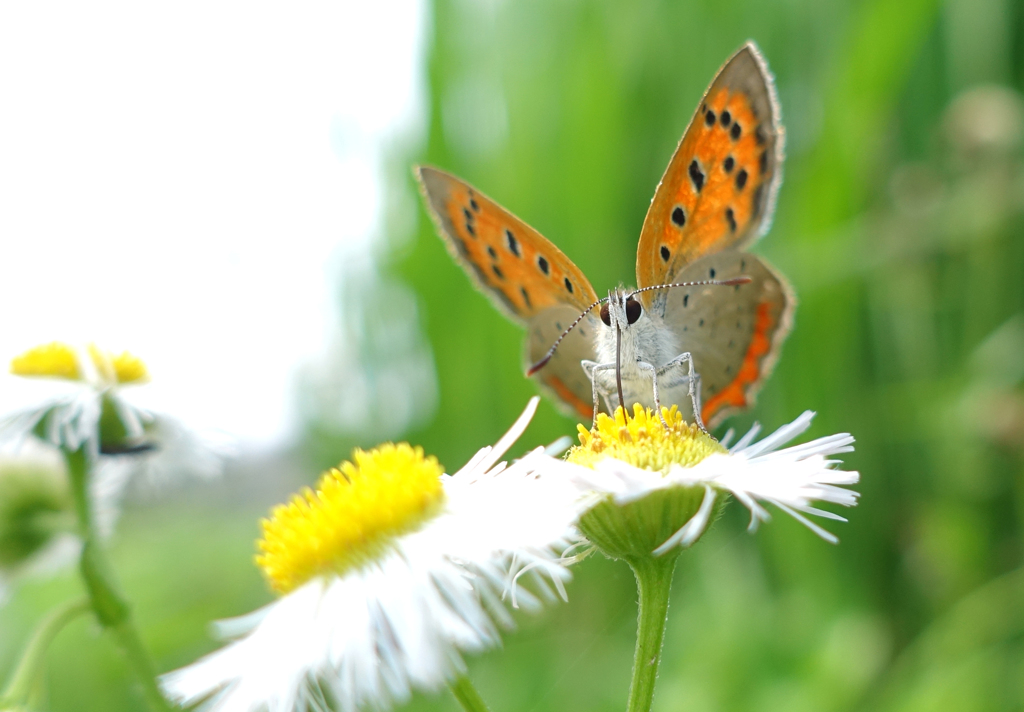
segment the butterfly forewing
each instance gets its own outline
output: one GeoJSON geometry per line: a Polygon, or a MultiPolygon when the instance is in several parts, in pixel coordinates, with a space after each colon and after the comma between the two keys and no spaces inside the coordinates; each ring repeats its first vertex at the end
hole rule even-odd
{"type": "MultiPolygon", "coordinates": [[[[592,286],[579,269],[557,248],[535,230],[470,185],[449,174],[430,167],[421,167],[417,171],[429,208],[450,251],[479,287],[510,317],[527,326],[526,357],[528,366],[540,360],[569,324],[597,299],[592,286]]],[[[564,339],[550,361],[535,377],[549,393],[579,416],[590,415],[592,407],[592,387],[580,364],[581,360],[595,358],[593,343],[594,317],[587,317],[564,339]]]]}
{"type": "Polygon", "coordinates": [[[554,245],[535,230],[467,183],[449,174],[431,167],[420,167],[416,172],[440,232],[453,255],[479,286],[501,309],[521,324],[552,306],[563,304],[573,305],[577,315],[596,300],[594,290],[582,272],[554,245]]]}
{"type": "MultiPolygon", "coordinates": [[[[666,170],[645,219],[638,248],[637,280],[640,287],[679,281],[682,268],[705,255],[749,244],[768,228],[781,175],[783,140],[773,82],[763,59],[753,43],[746,44],[723,66],[707,91],[666,170]]],[[[644,293],[644,306],[649,306],[657,293],[644,293]]]]}
{"type": "Polygon", "coordinates": [[[784,278],[757,256],[732,249],[702,258],[685,268],[677,277],[679,281],[730,278],[745,275],[751,278],[751,283],[727,287],[710,286],[664,290],[666,296],[664,318],[667,327],[680,337],[682,349],[693,354],[695,370],[701,377],[702,415],[705,422],[714,425],[732,412],[752,405],[757,391],[774,366],[780,347],[791,327],[795,300],[792,290],[784,278]]]}

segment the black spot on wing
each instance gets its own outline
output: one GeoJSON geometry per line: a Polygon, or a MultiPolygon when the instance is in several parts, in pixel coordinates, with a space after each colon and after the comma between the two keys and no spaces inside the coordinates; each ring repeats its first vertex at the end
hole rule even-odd
{"type": "Polygon", "coordinates": [[[492,259],[497,259],[497,254],[493,247],[494,246],[488,245],[487,247],[487,251],[489,255],[492,259]]]}
{"type": "Polygon", "coordinates": [[[671,214],[672,222],[678,227],[683,227],[686,222],[685,212],[682,207],[677,205],[673,210],[671,214]]]}
{"type": "Polygon", "coordinates": [[[730,111],[726,110],[721,113],[720,119],[720,123],[724,128],[728,128],[731,122],[731,116],[730,111]]]}
{"type": "Polygon", "coordinates": [[[506,239],[509,251],[517,257],[521,256],[518,242],[510,229],[506,229],[505,232],[506,239]]]}
{"type": "Polygon", "coordinates": [[[492,265],[492,270],[497,278],[504,280],[504,276],[498,265],[492,265]]]}
{"type": "Polygon", "coordinates": [[[747,181],[748,175],[746,169],[741,169],[737,174],[735,178],[735,183],[737,190],[743,190],[747,181]]]}
{"type": "Polygon", "coordinates": [[[738,122],[733,124],[730,131],[730,135],[733,140],[737,140],[740,138],[742,131],[740,124],[738,122]]]}
{"type": "Polygon", "coordinates": [[[690,177],[696,192],[700,193],[704,184],[705,179],[705,175],[700,166],[697,159],[693,159],[689,166],[689,175],[690,177]]]}
{"type": "Polygon", "coordinates": [[[725,211],[725,217],[729,225],[732,232],[735,232],[737,228],[737,224],[735,218],[734,212],[732,208],[728,207],[725,211]]]}
{"type": "Polygon", "coordinates": [[[710,110],[705,112],[705,120],[706,126],[710,127],[714,125],[716,121],[716,116],[714,112],[710,110]]]}
{"type": "Polygon", "coordinates": [[[546,258],[541,255],[538,255],[537,260],[537,265],[541,272],[546,276],[550,274],[550,266],[546,258]]]}
{"type": "Polygon", "coordinates": [[[531,304],[528,292],[524,287],[520,286],[520,292],[523,298],[524,303],[527,308],[531,308],[531,304]]]}
{"type": "Polygon", "coordinates": [[[723,168],[727,174],[733,170],[735,163],[733,156],[729,155],[731,156],[727,156],[723,163],[723,168]]]}
{"type": "Polygon", "coordinates": [[[573,284],[568,277],[564,277],[564,284],[567,291],[571,294],[574,292],[573,284]]]}
{"type": "Polygon", "coordinates": [[[668,261],[671,255],[670,249],[666,246],[663,245],[660,249],[660,255],[664,262],[668,261]]]}

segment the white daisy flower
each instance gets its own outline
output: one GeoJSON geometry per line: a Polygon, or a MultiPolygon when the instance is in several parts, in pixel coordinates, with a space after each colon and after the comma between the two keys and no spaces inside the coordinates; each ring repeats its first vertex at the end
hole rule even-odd
{"type": "Polygon", "coordinates": [[[125,472],[148,474],[151,481],[170,471],[189,471],[205,476],[219,473],[230,448],[210,438],[192,433],[171,418],[152,414],[132,404],[126,397],[126,387],[149,382],[149,373],[143,361],[128,352],[117,354],[103,350],[92,344],[80,349],[61,342],[52,342],[29,350],[11,360],[10,371],[15,378],[0,379],[0,397],[9,409],[7,417],[0,417],[0,440],[19,442],[32,435],[66,452],[74,452],[84,447],[95,462],[98,455],[145,455],[141,457],[123,458],[117,466],[112,465],[113,458],[104,458],[98,477],[108,480],[100,489],[117,493],[110,501],[116,501],[127,478],[125,472]]]}
{"type": "Polygon", "coordinates": [[[664,554],[677,547],[689,547],[704,533],[729,493],[751,511],[750,530],[771,517],[764,504],[772,504],[794,517],[824,539],[835,544],[837,538],[804,515],[813,515],[844,522],[845,518],[812,505],[816,501],[848,506],[857,504],[858,493],[842,487],[858,483],[859,473],[834,469],[833,455],[852,451],[853,437],[848,434],[833,435],[783,449],[779,448],[808,429],[814,414],[810,411],[756,443],[759,426],[755,426],[729,450],[693,425],[687,425],[676,408],[662,410],[668,428],[649,410],[637,405],[628,420],[619,408],[614,419],[602,413],[592,431],[579,426],[581,444],[571,449],[567,461],[586,466],[571,478],[579,489],[599,499],[580,519],[579,528],[599,549],[617,558],[664,554]]]}
{"type": "Polygon", "coordinates": [[[29,350],[11,360],[10,373],[16,376],[38,380],[31,384],[10,378],[4,385],[7,402],[24,402],[32,404],[8,417],[2,423],[3,434],[16,436],[32,433],[58,447],[73,452],[84,446],[93,454],[103,451],[124,452],[143,447],[147,415],[122,399],[121,387],[146,382],[149,375],[143,362],[129,353],[115,354],[104,351],[93,345],[81,350],[61,342],[52,342],[29,350]]]}
{"type": "Polygon", "coordinates": [[[257,562],[281,598],[253,614],[221,624],[221,633],[242,637],[188,667],[162,676],[162,688],[172,700],[187,705],[203,702],[203,709],[227,712],[308,710],[382,708],[407,700],[413,690],[433,691],[465,671],[461,653],[480,651],[499,644],[498,628],[512,626],[508,605],[534,607],[557,592],[565,599],[564,584],[570,575],[560,554],[577,540],[572,524],[580,510],[580,497],[566,475],[575,468],[536,449],[509,466],[497,461],[526,428],[538,402],[535,397],[514,426],[494,447],[484,448],[453,476],[445,475],[435,459],[406,444],[379,446],[324,474],[314,491],[306,489],[264,521],[257,562]],[[536,593],[515,584],[520,575],[531,580],[536,593]]]}
{"type": "MultiPolygon", "coordinates": [[[[79,349],[59,341],[32,348],[11,360],[9,377],[0,377],[0,398],[9,414],[0,418],[0,468],[11,473],[45,459],[66,492],[66,472],[60,457],[84,448],[91,462],[87,486],[95,533],[104,538],[111,535],[120,513],[120,507],[129,481],[165,482],[184,472],[207,476],[220,473],[228,448],[191,432],[165,416],[155,416],[131,404],[125,397],[125,387],[145,383],[149,378],[145,363],[129,353],[113,354],[92,345],[79,349]]],[[[0,602],[18,580],[62,568],[76,560],[81,549],[78,526],[66,526],[16,565],[3,559],[4,537],[24,526],[24,517],[12,529],[4,520],[4,503],[0,503],[0,602]]],[[[17,481],[13,474],[1,475],[0,490],[17,481]]],[[[38,477],[35,484],[41,487],[50,480],[38,477]]],[[[28,488],[17,489],[27,497],[28,488]]]]}

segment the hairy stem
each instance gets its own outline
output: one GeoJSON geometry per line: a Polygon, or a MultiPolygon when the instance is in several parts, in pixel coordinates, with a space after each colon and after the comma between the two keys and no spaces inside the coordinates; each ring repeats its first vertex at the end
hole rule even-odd
{"type": "Polygon", "coordinates": [[[466,676],[462,675],[451,682],[449,686],[454,696],[464,711],[468,712],[489,712],[488,707],[479,693],[466,676]]]}
{"type": "Polygon", "coordinates": [[[652,704],[666,626],[672,578],[677,558],[673,553],[663,557],[638,559],[629,561],[637,581],[639,597],[638,627],[632,679],[627,710],[631,712],[649,712],[652,704]]]}
{"type": "Polygon", "coordinates": [[[143,693],[150,707],[158,712],[164,712],[173,709],[157,687],[155,668],[134,623],[129,604],[120,591],[105,552],[99,542],[95,527],[95,522],[88,490],[91,460],[84,447],[74,452],[64,451],[83,547],[80,560],[80,571],[88,593],[90,606],[102,626],[110,633],[121,649],[129,665],[142,687],[143,693]]]}

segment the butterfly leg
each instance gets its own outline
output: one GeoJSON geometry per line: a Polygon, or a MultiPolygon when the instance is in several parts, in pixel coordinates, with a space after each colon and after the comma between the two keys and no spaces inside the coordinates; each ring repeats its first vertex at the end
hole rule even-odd
{"type": "MultiPolygon", "coordinates": [[[[611,397],[599,388],[597,374],[598,371],[614,371],[616,367],[616,363],[607,363],[603,364],[589,360],[581,360],[581,365],[592,383],[594,408],[593,415],[593,422],[595,426],[599,411],[599,395],[604,397],[610,407],[611,397]]],[[[614,408],[609,407],[610,411],[614,412],[614,408]]],[[[624,403],[619,405],[624,408],[624,403]]]]}
{"type": "Polygon", "coordinates": [[[592,384],[593,410],[593,420],[592,427],[596,424],[599,408],[599,390],[596,375],[596,371],[601,364],[590,360],[581,360],[581,365],[592,384]]]}
{"type": "Polygon", "coordinates": [[[658,389],[658,370],[650,363],[642,361],[637,361],[636,365],[640,370],[649,372],[652,380],[652,388],[654,404],[654,408],[664,427],[668,429],[669,427],[665,419],[661,409],[661,404],[658,389]]]}
{"type": "Polygon", "coordinates": [[[688,352],[684,352],[667,363],[658,370],[659,375],[666,375],[671,369],[681,368],[685,362],[688,368],[688,393],[693,409],[694,421],[703,433],[709,434],[703,422],[701,415],[700,376],[695,370],[692,355],[688,352]]]}

